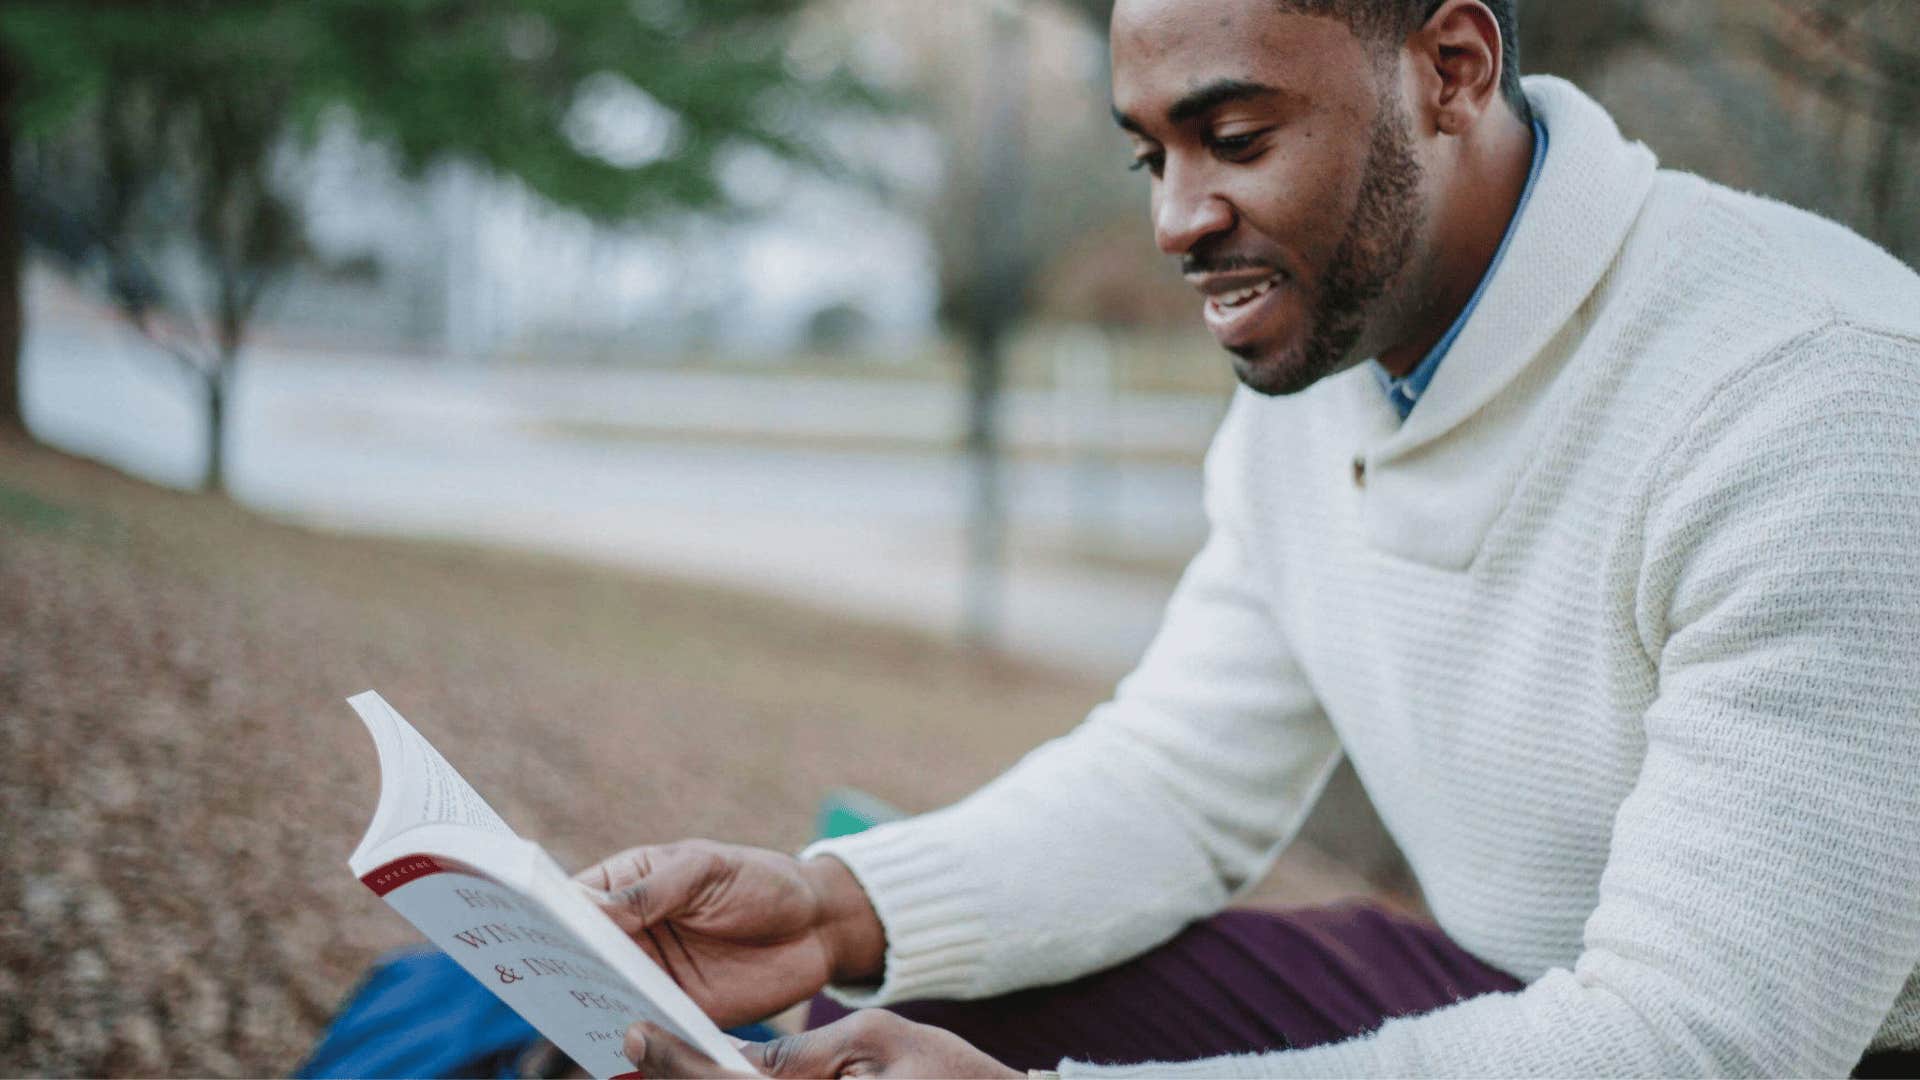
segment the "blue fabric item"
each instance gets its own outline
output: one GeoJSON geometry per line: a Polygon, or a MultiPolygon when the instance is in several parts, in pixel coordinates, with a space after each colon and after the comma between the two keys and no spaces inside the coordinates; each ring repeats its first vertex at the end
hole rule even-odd
{"type": "Polygon", "coordinates": [[[1504,257],[1542,169],[1548,145],[1548,132],[1537,115],[1533,123],[1535,138],[1530,172],[1519,201],[1492,261],[1464,308],[1446,333],[1406,377],[1396,379],[1375,361],[1374,371],[1390,401],[1403,421],[1408,417],[1480,301],[1488,284],[1504,257]]]}
{"type": "MultiPolygon", "coordinates": [[[[348,998],[308,1059],[291,1073],[296,1078],[513,1078],[519,1062],[540,1038],[536,1030],[440,950],[430,946],[396,951],[381,958],[348,998]]],[[[763,1043],[778,1037],[780,1033],[761,1023],[730,1030],[735,1037],[763,1043]]]]}
{"type": "Polygon", "coordinates": [[[515,1076],[516,1063],[538,1038],[538,1032],[436,947],[396,951],[380,959],[349,997],[309,1058],[291,1074],[303,1078],[396,1077],[445,1078],[506,1078],[515,1076]]]}

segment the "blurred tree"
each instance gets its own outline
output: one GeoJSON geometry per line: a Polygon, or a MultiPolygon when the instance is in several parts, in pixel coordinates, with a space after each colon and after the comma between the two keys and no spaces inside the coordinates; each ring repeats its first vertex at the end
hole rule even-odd
{"type": "Polygon", "coordinates": [[[18,78],[9,52],[0,44],[0,430],[24,432],[18,361],[22,344],[22,307],[20,261],[20,231],[18,223],[18,199],[15,193],[13,141],[12,136],[18,78]]]}
{"type": "Polygon", "coordinates": [[[1920,5],[1907,0],[1709,0],[1687,5],[1655,4],[1644,0],[1522,0],[1523,68],[1565,75],[1602,97],[1628,130],[1653,142],[1669,162],[1738,186],[1754,189],[1841,220],[1912,264],[1920,259],[1920,216],[1908,184],[1920,122],[1920,5]],[[1683,128],[1683,117],[1705,119],[1697,130],[1683,128]]]}
{"type": "Polygon", "coordinates": [[[1063,6],[1082,15],[1099,28],[1104,30],[1111,16],[1115,0],[1060,0],[1063,6]]]}
{"type": "Polygon", "coordinates": [[[1843,146],[1839,175],[1828,174],[1843,190],[1851,186],[1858,194],[1859,213],[1849,216],[1844,205],[1835,209],[1862,231],[1910,263],[1920,263],[1920,215],[1908,193],[1916,132],[1920,134],[1920,7],[1909,0],[1832,0],[1810,4],[1770,0],[1759,7],[1770,17],[1734,23],[1736,38],[1786,89],[1816,98],[1831,136],[1852,125],[1873,132],[1865,151],[1849,159],[1843,146]]]}
{"type": "MultiPolygon", "coordinates": [[[[964,345],[967,368],[966,446],[971,487],[967,532],[962,636],[981,644],[995,640],[1000,619],[1006,523],[999,417],[1010,339],[1053,291],[1054,270],[1079,237],[1119,216],[1137,222],[1141,199],[1124,166],[1124,146],[1109,121],[1103,25],[1093,26],[1082,9],[1026,0],[996,0],[942,11],[937,25],[905,35],[922,48],[912,64],[917,92],[949,153],[938,195],[925,210],[940,262],[942,319],[964,345]],[[944,43],[955,36],[985,42],[982,49],[953,50],[944,43]]],[[[873,0],[859,9],[863,17],[896,0],[873,0]]]]}
{"type": "MultiPolygon", "coordinates": [[[[300,213],[280,180],[289,155],[335,116],[352,116],[363,134],[392,146],[411,174],[453,159],[518,179],[553,202],[605,220],[709,207],[724,201],[716,170],[728,150],[749,143],[815,166],[832,167],[812,132],[825,110],[877,106],[876,97],[842,70],[802,76],[786,60],[787,32],[803,0],[283,0],[9,1],[0,11],[0,47],[15,56],[20,76],[12,137],[32,151],[33,225],[67,240],[50,245],[75,262],[102,265],[113,302],[199,387],[208,415],[207,488],[223,486],[224,408],[229,385],[263,292],[303,254],[300,213]],[[610,109],[643,110],[661,121],[649,146],[625,145],[610,109]]],[[[18,237],[0,234],[0,257],[7,253],[18,237]]]]}
{"type": "Polygon", "coordinates": [[[1025,152],[1029,52],[1024,7],[1016,2],[994,4],[991,17],[980,169],[967,212],[973,223],[974,258],[961,280],[967,300],[959,315],[969,356],[967,448],[973,489],[969,518],[967,579],[964,587],[963,636],[975,644],[993,644],[999,633],[1006,515],[998,425],[1007,336],[1023,310],[1029,263],[1021,244],[1026,185],[1025,152]]]}

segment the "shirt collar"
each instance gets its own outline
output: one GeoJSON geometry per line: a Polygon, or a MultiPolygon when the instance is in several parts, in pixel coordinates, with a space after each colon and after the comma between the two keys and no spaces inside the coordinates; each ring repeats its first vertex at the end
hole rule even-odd
{"type": "Polygon", "coordinates": [[[1533,121],[1534,145],[1529,174],[1522,193],[1494,256],[1485,273],[1458,317],[1443,336],[1407,376],[1395,379],[1375,360],[1372,364],[1376,378],[1402,420],[1407,418],[1480,301],[1490,281],[1505,255],[1520,219],[1529,201],[1545,160],[1548,141],[1547,129],[1536,111],[1533,121]]]}

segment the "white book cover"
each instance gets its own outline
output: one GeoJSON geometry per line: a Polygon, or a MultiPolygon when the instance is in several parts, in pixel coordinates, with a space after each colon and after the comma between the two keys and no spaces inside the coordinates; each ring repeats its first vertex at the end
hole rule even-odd
{"type": "Polygon", "coordinates": [[[353,874],[584,1069],[601,1079],[635,1075],[622,1052],[625,1029],[636,1020],[648,1019],[696,1046],[723,1067],[750,1074],[756,1072],[721,1031],[538,845],[520,838],[421,734],[372,690],[349,699],[376,743],[382,779],[380,798],[370,826],[348,862],[353,874]]]}

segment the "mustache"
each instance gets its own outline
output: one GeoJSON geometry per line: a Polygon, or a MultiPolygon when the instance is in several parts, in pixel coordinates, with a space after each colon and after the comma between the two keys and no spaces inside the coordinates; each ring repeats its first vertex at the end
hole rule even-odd
{"type": "Polygon", "coordinates": [[[1181,258],[1180,269],[1183,275],[1217,274],[1245,270],[1265,270],[1279,273],[1285,270],[1277,263],[1244,255],[1214,252],[1203,248],[1197,248],[1188,252],[1181,258]]]}

